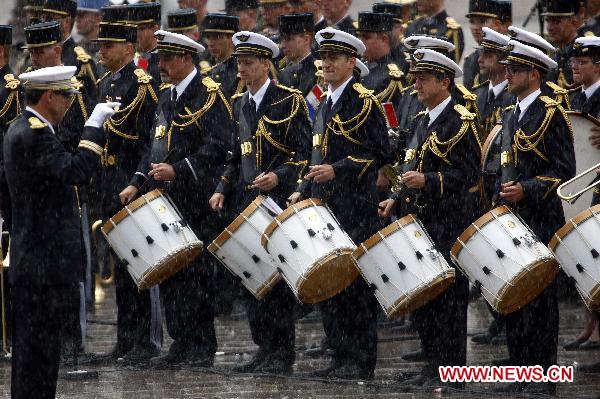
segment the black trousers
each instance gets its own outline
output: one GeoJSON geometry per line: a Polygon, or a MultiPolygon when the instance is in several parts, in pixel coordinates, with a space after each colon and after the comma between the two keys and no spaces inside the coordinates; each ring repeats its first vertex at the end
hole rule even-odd
{"type": "Polygon", "coordinates": [[[213,277],[214,264],[216,260],[205,250],[193,263],[160,284],[160,292],[164,307],[167,330],[174,342],[171,346],[170,352],[187,353],[193,352],[203,356],[214,356],[217,346],[217,342],[214,324],[214,315],[213,302],[214,298],[213,277]]]}
{"type": "Polygon", "coordinates": [[[528,366],[539,365],[546,369],[557,362],[557,354],[559,319],[557,292],[557,283],[555,279],[538,297],[522,308],[506,316],[507,345],[512,365],[521,366],[528,366]]]}
{"type": "Polygon", "coordinates": [[[124,265],[117,261],[114,278],[115,282],[117,313],[117,346],[124,352],[130,351],[135,345],[141,349],[150,350],[156,346],[151,342],[151,303],[149,290],[140,291],[124,265]]]}
{"type": "Polygon", "coordinates": [[[466,365],[467,321],[467,313],[469,286],[468,279],[457,270],[455,283],[450,286],[447,290],[413,313],[413,319],[421,340],[421,344],[428,363],[424,371],[434,376],[438,375],[438,366],[459,366],[466,365]]]}
{"type": "Polygon", "coordinates": [[[328,341],[335,351],[333,362],[339,364],[349,363],[356,364],[361,368],[367,370],[374,370],[377,358],[377,314],[379,305],[374,295],[363,278],[361,276],[341,293],[319,304],[323,317],[323,324],[328,341]]]}
{"type": "Polygon", "coordinates": [[[296,298],[292,291],[284,281],[280,281],[262,300],[257,300],[249,292],[245,302],[247,314],[253,340],[265,354],[276,356],[285,361],[293,362],[295,359],[295,344],[296,298]]]}
{"type": "Polygon", "coordinates": [[[11,399],[55,399],[60,358],[61,340],[61,325],[68,310],[68,296],[79,292],[78,284],[72,285],[39,287],[15,285],[11,289],[13,307],[12,328],[13,345],[12,350],[11,399]]]}

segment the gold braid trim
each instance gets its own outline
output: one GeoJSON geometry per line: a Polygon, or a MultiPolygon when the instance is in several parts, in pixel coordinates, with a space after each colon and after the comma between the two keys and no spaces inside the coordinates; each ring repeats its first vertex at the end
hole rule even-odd
{"type": "Polygon", "coordinates": [[[553,185],[547,190],[542,199],[544,199],[544,200],[559,186],[562,179],[553,177],[545,176],[535,176],[535,179],[546,182],[553,182],[553,185]]]}
{"type": "Polygon", "coordinates": [[[360,180],[363,175],[373,162],[373,160],[365,159],[361,159],[350,156],[346,158],[356,163],[364,163],[365,165],[359,174],[356,180],[360,180]]]}
{"type": "Polygon", "coordinates": [[[81,109],[82,114],[85,122],[88,118],[89,117],[87,111],[83,97],[82,93],[77,93],[76,96],[78,103],[81,109]]]}
{"type": "Polygon", "coordinates": [[[432,132],[423,145],[419,153],[419,157],[420,161],[418,166],[417,171],[422,172],[423,168],[423,163],[424,157],[427,151],[431,151],[435,155],[441,159],[450,166],[453,164],[448,160],[448,156],[454,147],[462,138],[470,128],[473,129],[473,122],[468,120],[463,120],[463,122],[458,133],[446,141],[440,141],[437,136],[437,132],[432,132]]]}
{"type": "Polygon", "coordinates": [[[282,103],[284,101],[291,99],[292,102],[290,114],[285,118],[280,120],[274,120],[270,119],[264,114],[258,122],[258,126],[256,132],[257,147],[256,156],[256,165],[260,168],[262,164],[262,139],[263,137],[273,146],[279,150],[287,154],[291,154],[291,149],[285,145],[276,141],[271,135],[267,129],[266,125],[279,125],[287,123],[286,132],[284,136],[285,141],[287,138],[287,134],[291,125],[291,121],[297,114],[303,102],[302,94],[294,93],[270,105],[271,108],[274,105],[282,103]]]}
{"type": "Polygon", "coordinates": [[[109,119],[105,122],[104,126],[111,132],[121,137],[131,140],[139,140],[139,135],[130,135],[118,130],[134,113],[137,120],[141,111],[142,105],[149,92],[153,99],[157,102],[156,94],[149,83],[144,83],[139,85],[136,96],[131,103],[124,108],[119,110],[109,119]]]}
{"type": "Polygon", "coordinates": [[[19,93],[18,88],[20,81],[11,74],[5,74],[4,78],[6,82],[5,88],[12,90],[7,97],[6,101],[3,106],[0,110],[0,117],[3,117],[8,111],[11,107],[14,102],[16,105],[17,117],[22,113],[21,105],[19,99],[19,93]]]}
{"type": "MultiPolygon", "coordinates": [[[[517,130],[514,135],[514,148],[519,151],[526,152],[534,151],[538,156],[547,162],[550,160],[537,148],[542,141],[552,118],[556,110],[563,107],[560,107],[558,102],[546,96],[541,96],[540,98],[545,104],[547,110],[544,119],[537,130],[530,135],[525,134],[522,129],[517,130]]],[[[567,121],[569,129],[572,138],[572,129],[567,121]]]]}
{"type": "Polygon", "coordinates": [[[391,79],[387,87],[382,91],[375,96],[381,103],[389,102],[397,92],[401,92],[402,88],[403,88],[402,83],[398,80],[391,79]]]}
{"type": "Polygon", "coordinates": [[[167,135],[168,138],[167,143],[167,148],[169,151],[170,147],[173,128],[177,128],[182,129],[191,125],[194,124],[200,129],[201,127],[197,122],[214,104],[217,97],[217,94],[219,91],[217,86],[216,90],[209,90],[207,100],[203,106],[196,111],[192,113],[186,106],[185,108],[186,114],[178,114],[176,118],[173,118],[173,121],[167,135]],[[178,116],[182,122],[176,122],[178,116]]]}

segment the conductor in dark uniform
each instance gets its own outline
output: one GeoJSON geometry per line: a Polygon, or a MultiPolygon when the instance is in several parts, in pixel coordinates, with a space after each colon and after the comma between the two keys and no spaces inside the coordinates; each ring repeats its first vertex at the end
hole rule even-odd
{"type": "Polygon", "coordinates": [[[456,63],[460,62],[464,49],[464,34],[461,25],[453,18],[449,16],[445,9],[444,0],[434,0],[430,1],[422,1],[417,2],[418,9],[420,16],[415,19],[408,27],[406,33],[407,37],[417,34],[421,34],[437,36],[445,36],[454,44],[455,48],[454,53],[452,58],[456,63]]]}
{"type": "MultiPolygon", "coordinates": [[[[455,78],[461,75],[462,71],[451,59],[435,51],[427,49],[419,49],[414,52],[415,63],[411,70],[415,75],[415,86],[419,99],[427,108],[418,115],[411,127],[414,131],[405,156],[401,178],[403,186],[380,205],[386,207],[381,216],[389,216],[395,206],[398,218],[413,213],[422,222],[438,250],[437,256],[443,256],[451,266],[450,250],[456,239],[480,213],[478,191],[480,148],[475,124],[476,116],[455,100],[450,93],[455,78]],[[448,209],[454,209],[452,213],[448,215],[448,209]]],[[[426,364],[417,376],[399,376],[403,383],[412,385],[435,386],[442,384],[438,372],[438,366],[465,366],[466,362],[468,279],[457,269],[455,282],[444,292],[414,312],[414,322],[420,337],[426,364]]],[[[454,384],[459,389],[462,384],[454,384]]]]}
{"type": "MultiPolygon", "coordinates": [[[[244,94],[234,97],[234,118],[239,124],[233,140],[233,154],[210,201],[213,210],[221,210],[224,206],[241,211],[261,193],[271,196],[281,207],[285,207],[285,200],[294,190],[307,165],[310,148],[310,126],[307,109],[301,91],[274,83],[269,77],[269,66],[272,58],[278,57],[279,49],[275,43],[262,35],[242,30],[233,36],[240,77],[246,82],[247,90],[244,94]]],[[[261,301],[250,297],[245,303],[253,341],[260,347],[251,361],[236,368],[239,372],[255,371],[273,373],[290,373],[295,359],[295,320],[294,313],[296,298],[288,286],[280,281],[261,301]]]]}
{"type": "Polygon", "coordinates": [[[220,84],[221,89],[227,98],[229,99],[236,94],[242,93],[245,89],[244,83],[239,79],[238,75],[236,58],[233,55],[234,48],[233,46],[232,37],[239,29],[239,18],[236,16],[208,13],[202,24],[202,35],[206,42],[210,53],[214,59],[215,65],[205,73],[216,82],[220,84]]]}
{"type": "Polygon", "coordinates": [[[11,297],[14,310],[12,317],[12,352],[11,397],[17,399],[35,398],[46,399],[55,398],[60,356],[62,316],[73,292],[78,294],[82,251],[79,218],[76,211],[74,185],[85,184],[97,166],[105,140],[105,134],[100,127],[107,116],[114,112],[108,104],[99,104],[85,126],[77,152],[73,154],[62,146],[55,134],[55,128],[68,108],[74,91],[70,78],[74,75],[76,68],[60,66],[42,69],[20,75],[25,82],[27,107],[23,113],[10,127],[4,138],[4,163],[8,192],[2,192],[2,196],[10,195],[12,206],[10,269],[11,297]],[[44,206],[39,206],[40,197],[44,199],[44,206]]]}
{"type": "MultiPolygon", "coordinates": [[[[500,0],[470,0],[469,5],[469,11],[466,16],[469,20],[470,30],[476,42],[480,45],[483,39],[482,27],[487,27],[499,33],[508,34],[508,27],[511,23],[512,19],[512,1],[500,0]]],[[[487,79],[486,75],[481,76],[479,68],[479,58],[480,48],[476,50],[464,58],[463,74],[463,83],[467,89],[472,90],[487,79]]]]}
{"type": "MultiPolygon", "coordinates": [[[[556,101],[541,92],[543,75],[557,66],[556,62],[536,48],[511,40],[509,44],[510,53],[504,62],[507,66],[508,90],[518,98],[516,106],[502,114],[502,134],[501,197],[522,219],[542,243],[547,245],[551,237],[565,222],[562,204],[555,191],[561,183],[573,177],[575,173],[575,157],[573,145],[573,134],[564,109],[556,101]]],[[[520,366],[540,366],[546,369],[557,362],[558,325],[559,321],[556,279],[538,297],[520,309],[506,316],[507,342],[511,365],[520,366]]],[[[501,389],[514,392],[555,394],[556,384],[548,382],[533,383],[515,383],[501,389]]]]}
{"type": "MultiPolygon", "coordinates": [[[[109,71],[99,83],[100,101],[119,101],[122,105],[117,113],[106,122],[105,126],[108,136],[101,159],[102,167],[95,187],[99,192],[101,207],[101,217],[105,220],[117,213],[122,207],[119,195],[136,171],[141,158],[148,152],[151,136],[151,128],[154,121],[154,114],[158,100],[157,83],[142,69],[136,67],[133,61],[137,34],[137,26],[118,22],[103,22],[99,26],[100,61],[109,71]]],[[[114,255],[105,256],[105,263],[113,258],[115,265],[115,279],[117,314],[117,343],[110,355],[115,359],[122,357],[130,352],[130,360],[148,360],[159,352],[162,345],[162,335],[159,294],[157,286],[140,292],[124,266],[114,255]]],[[[119,8],[105,7],[103,18],[110,21],[117,20],[119,8]]]]}
{"type": "MultiPolygon", "coordinates": [[[[345,32],[327,27],[315,34],[323,64],[324,79],[329,83],[327,100],[319,108],[313,127],[313,147],[310,170],[296,192],[290,198],[291,204],[302,198],[319,198],[327,204],[338,219],[342,228],[357,245],[378,231],[376,178],[378,169],[387,161],[389,146],[384,112],[377,98],[356,80],[354,74],[357,58],[364,54],[365,46],[359,39],[345,32]]],[[[325,319],[332,322],[335,328],[326,331],[334,349],[334,354],[330,365],[326,369],[315,371],[315,375],[349,379],[372,379],[377,357],[377,319],[378,305],[376,299],[363,279],[358,279],[341,293],[319,304],[325,319]]]]}
{"type": "Polygon", "coordinates": [[[287,61],[285,68],[280,71],[279,76],[279,80],[282,85],[294,88],[300,90],[305,98],[307,97],[315,85],[318,84],[317,72],[320,68],[320,60],[318,60],[311,54],[311,46],[314,36],[313,13],[306,13],[304,14],[289,14],[280,16],[280,45],[287,61]]]}
{"type": "MultiPolygon", "coordinates": [[[[155,133],[149,151],[142,159],[128,186],[119,194],[123,205],[132,200],[147,179],[151,179],[147,189],[161,188],[165,190],[181,212],[184,219],[202,242],[209,243],[220,231],[220,226],[214,220],[208,201],[216,186],[230,146],[230,135],[234,128],[228,101],[212,79],[202,76],[196,67],[200,53],[204,51],[203,46],[184,35],[158,30],[155,34],[158,39],[159,66],[164,83],[151,131],[155,133]],[[164,160],[169,152],[173,152],[168,161],[164,160]]],[[[163,356],[152,359],[153,364],[161,366],[187,362],[199,367],[212,367],[217,346],[214,322],[212,274],[216,260],[206,250],[194,262],[160,284],[168,333],[173,340],[168,353],[163,356]]]]}

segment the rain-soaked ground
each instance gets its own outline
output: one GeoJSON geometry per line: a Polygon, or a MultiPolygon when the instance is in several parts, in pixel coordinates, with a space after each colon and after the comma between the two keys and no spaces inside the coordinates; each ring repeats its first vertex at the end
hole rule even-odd
{"type": "MultiPolygon", "coordinates": [[[[124,398],[147,399],[184,398],[400,398],[497,398],[518,397],[513,394],[503,396],[489,392],[492,385],[468,384],[466,390],[442,393],[424,389],[409,390],[394,383],[392,376],[399,371],[418,370],[422,364],[406,362],[399,357],[404,351],[417,350],[419,343],[415,334],[398,333],[392,326],[380,325],[378,360],[374,381],[366,383],[357,381],[347,382],[322,380],[307,377],[309,371],[326,366],[328,358],[314,358],[304,355],[304,349],[319,343],[323,333],[320,321],[303,320],[297,323],[297,357],[292,376],[279,376],[235,374],[230,371],[233,366],[249,359],[256,348],[251,339],[247,321],[243,319],[235,320],[230,317],[220,317],[216,322],[219,346],[214,369],[189,369],[168,370],[136,369],[104,364],[98,366],[82,365],[86,370],[98,370],[100,378],[87,381],[73,381],[59,378],[57,398],[124,398]]],[[[115,343],[115,302],[113,286],[97,290],[97,303],[87,318],[92,321],[88,328],[87,349],[92,352],[109,351],[115,343]]],[[[575,372],[574,383],[559,384],[558,393],[559,397],[582,398],[600,398],[600,375],[584,374],[575,372]]],[[[581,307],[575,304],[562,303],[560,309],[560,343],[566,342],[579,332],[584,317],[581,307]]],[[[504,345],[478,345],[468,342],[468,365],[489,365],[492,360],[508,356],[504,345]]],[[[482,299],[480,299],[469,306],[468,336],[484,331],[491,318],[482,299]]],[[[583,351],[567,352],[560,348],[557,362],[561,365],[570,365],[574,361],[583,362],[600,361],[600,351],[583,351]]],[[[10,364],[0,363],[0,396],[9,398],[10,386],[10,364]]],[[[61,374],[70,369],[66,366],[61,368],[61,374]]],[[[167,348],[171,341],[168,337],[165,343],[167,348]]]]}

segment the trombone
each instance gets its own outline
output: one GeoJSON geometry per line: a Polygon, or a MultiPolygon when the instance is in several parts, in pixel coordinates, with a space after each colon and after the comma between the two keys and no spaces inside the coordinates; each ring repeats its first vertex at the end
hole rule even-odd
{"type": "Polygon", "coordinates": [[[600,178],[595,178],[592,182],[582,189],[575,193],[571,193],[565,194],[562,193],[566,186],[582,178],[586,175],[594,171],[600,167],[600,162],[581,173],[569,180],[559,186],[557,190],[557,194],[561,199],[566,201],[571,204],[575,202],[581,195],[599,185],[600,185],[600,178]]]}

